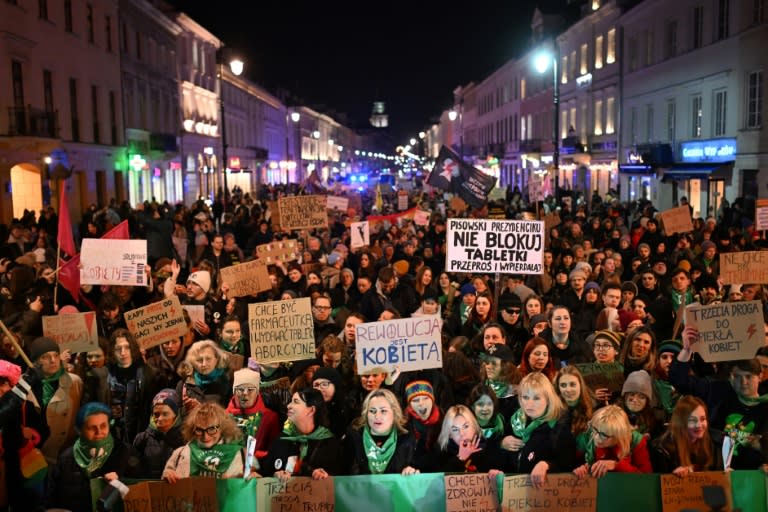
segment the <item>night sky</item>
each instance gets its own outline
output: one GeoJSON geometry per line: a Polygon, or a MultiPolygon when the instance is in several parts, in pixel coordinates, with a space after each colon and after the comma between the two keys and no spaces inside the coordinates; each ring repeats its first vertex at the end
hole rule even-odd
{"type": "Polygon", "coordinates": [[[484,0],[464,2],[461,8],[450,8],[447,2],[389,0],[385,2],[350,1],[330,2],[255,2],[239,0],[195,1],[174,0],[170,3],[186,13],[232,48],[241,52],[246,60],[246,76],[274,93],[282,87],[298,98],[297,103],[315,107],[333,116],[334,111],[348,114],[348,125],[354,128],[366,126],[373,100],[385,101],[393,139],[402,143],[426,127],[452,104],[452,92],[455,87],[484,79],[506,61],[524,52],[530,36],[530,23],[535,4],[564,5],[568,0],[484,0]]]}

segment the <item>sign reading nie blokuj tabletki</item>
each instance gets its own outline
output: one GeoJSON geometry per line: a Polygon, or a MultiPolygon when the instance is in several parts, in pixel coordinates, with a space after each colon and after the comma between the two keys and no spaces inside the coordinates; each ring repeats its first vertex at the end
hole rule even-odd
{"type": "Polygon", "coordinates": [[[356,328],[356,352],[357,372],[362,375],[372,370],[390,373],[396,368],[402,371],[408,371],[432,368],[442,368],[441,332],[442,321],[439,315],[427,315],[416,317],[358,324],[356,328]]]}
{"type": "Polygon", "coordinates": [[[492,272],[518,274],[541,274],[543,269],[544,233],[544,221],[465,219],[450,218],[447,224],[447,247],[446,268],[447,272],[492,272]]]}
{"type": "Polygon", "coordinates": [[[147,240],[91,239],[87,238],[82,241],[80,260],[81,260],[80,279],[81,284],[141,286],[147,286],[145,268],[147,261],[147,240]]]}

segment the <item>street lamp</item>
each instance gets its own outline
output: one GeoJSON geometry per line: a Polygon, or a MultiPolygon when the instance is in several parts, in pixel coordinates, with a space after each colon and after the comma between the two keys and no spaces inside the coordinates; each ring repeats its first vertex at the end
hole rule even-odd
{"type": "Polygon", "coordinates": [[[290,116],[292,121],[296,127],[296,143],[295,141],[296,164],[299,171],[296,176],[298,180],[300,176],[303,179],[302,173],[303,171],[302,158],[302,145],[300,129],[300,124],[301,114],[297,111],[293,111],[290,116]]]}
{"type": "MultiPolygon", "coordinates": [[[[228,161],[227,150],[228,146],[226,136],[225,108],[223,96],[224,72],[224,48],[220,47],[216,53],[218,68],[219,93],[220,115],[222,150],[222,161],[219,166],[223,174],[223,189],[224,187],[223,202],[224,209],[226,212],[227,200],[229,194],[227,173],[228,169],[228,161]]],[[[244,68],[244,62],[236,57],[232,57],[228,63],[231,72],[236,76],[240,76],[244,68]]]]}
{"type": "Polygon", "coordinates": [[[320,178],[321,175],[320,170],[320,137],[321,135],[320,130],[313,130],[312,136],[316,141],[315,148],[316,146],[316,165],[315,172],[317,177],[320,178]]]}
{"type": "Polygon", "coordinates": [[[460,157],[463,163],[464,156],[463,147],[463,97],[460,102],[460,108],[459,112],[454,109],[450,110],[448,114],[449,120],[453,122],[458,118],[459,122],[460,140],[460,157]]]}
{"type": "Polygon", "coordinates": [[[546,73],[551,63],[553,76],[553,110],[554,114],[553,125],[553,142],[554,146],[553,153],[553,165],[555,176],[555,201],[558,202],[559,196],[559,183],[560,129],[560,116],[559,109],[560,93],[558,71],[560,56],[559,42],[554,38],[553,43],[554,49],[553,53],[543,50],[534,57],[534,66],[538,73],[542,74],[546,73]]]}

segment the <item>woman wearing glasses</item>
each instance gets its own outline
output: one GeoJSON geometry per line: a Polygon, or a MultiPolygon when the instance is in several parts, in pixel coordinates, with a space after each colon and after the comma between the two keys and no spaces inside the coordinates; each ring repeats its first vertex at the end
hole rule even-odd
{"type": "Polygon", "coordinates": [[[648,436],[640,433],[633,429],[626,414],[620,407],[613,405],[608,405],[596,411],[590,422],[591,436],[587,444],[584,456],[585,463],[577,467],[574,472],[580,479],[589,475],[599,478],[610,472],[652,473],[652,469],[648,447],[648,436]]]}
{"type": "Polygon", "coordinates": [[[186,444],[176,449],[167,462],[162,474],[162,479],[172,484],[180,479],[195,476],[219,478],[217,479],[243,477],[245,462],[245,451],[240,441],[242,434],[235,421],[219,404],[206,402],[193,409],[186,417],[182,430],[186,444]]]}
{"type": "Polygon", "coordinates": [[[184,379],[177,384],[176,390],[182,401],[186,414],[203,402],[215,402],[223,407],[227,405],[232,395],[231,380],[229,374],[229,356],[217,343],[211,340],[203,340],[195,343],[189,348],[184,362],[179,368],[178,372],[184,379]]]}
{"type": "Polygon", "coordinates": [[[234,394],[227,407],[227,412],[232,415],[243,434],[244,439],[251,435],[256,440],[255,453],[258,458],[264,457],[274,440],[279,437],[280,428],[278,414],[266,406],[260,391],[261,374],[249,368],[244,368],[234,372],[233,385],[234,394]]]}

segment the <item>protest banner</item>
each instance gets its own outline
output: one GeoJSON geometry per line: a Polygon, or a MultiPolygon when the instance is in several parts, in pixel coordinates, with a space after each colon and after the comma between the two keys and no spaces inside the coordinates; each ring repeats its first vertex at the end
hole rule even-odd
{"type": "Polygon", "coordinates": [[[419,210],[414,211],[413,216],[414,223],[419,226],[428,226],[431,214],[430,212],[424,211],[419,209],[419,210]]]}
{"type": "Polygon", "coordinates": [[[445,475],[446,505],[445,512],[497,512],[499,505],[498,495],[495,481],[490,479],[487,473],[470,473],[466,474],[445,475]]]}
{"type": "Polygon", "coordinates": [[[449,207],[459,213],[463,212],[468,209],[468,205],[460,196],[455,196],[450,199],[449,207]]]}
{"type": "Polygon", "coordinates": [[[528,190],[530,201],[533,202],[543,201],[545,197],[544,192],[544,180],[543,176],[535,172],[530,175],[528,182],[528,190]]]}
{"type": "Polygon", "coordinates": [[[373,370],[378,370],[390,373],[397,367],[401,371],[408,371],[432,368],[442,368],[441,332],[442,321],[439,315],[427,315],[416,317],[358,324],[356,328],[356,358],[358,375],[373,370]]]}
{"type": "Polygon", "coordinates": [[[448,218],[446,240],[447,247],[446,266],[447,272],[464,272],[468,273],[483,272],[489,273],[494,272],[520,274],[541,274],[543,270],[544,232],[544,222],[538,221],[469,219],[448,218]]]}
{"type": "Polygon", "coordinates": [[[355,191],[350,191],[347,195],[349,200],[348,205],[348,214],[352,217],[356,215],[360,215],[363,211],[362,206],[362,200],[359,192],[355,191]]]}
{"type": "Polygon", "coordinates": [[[278,206],[280,218],[280,226],[284,230],[326,228],[328,224],[328,216],[326,210],[326,196],[318,195],[307,195],[303,196],[297,196],[283,197],[278,199],[278,206]]]}
{"type": "Polygon", "coordinates": [[[745,301],[743,302],[728,302],[703,306],[697,303],[686,306],[685,311],[685,325],[697,328],[699,336],[698,342],[692,344],[692,349],[700,354],[705,362],[717,362],[753,358],[757,349],[764,345],[764,340],[762,304],[760,301],[745,301]]]}
{"type": "Polygon", "coordinates": [[[249,314],[251,357],[261,363],[282,362],[310,359],[315,357],[314,327],[310,298],[306,297],[297,299],[249,304],[248,308],[249,314]]]}
{"type": "Polygon", "coordinates": [[[257,245],[255,252],[257,258],[268,264],[273,264],[279,261],[285,263],[290,261],[297,260],[299,256],[297,240],[286,240],[284,241],[277,241],[265,244],[257,245]]]}
{"type": "Polygon", "coordinates": [[[624,375],[624,370],[621,364],[615,362],[613,363],[587,363],[575,364],[583,376],[586,383],[592,390],[603,389],[607,389],[612,392],[621,392],[625,380],[624,375]]]}
{"type": "Polygon", "coordinates": [[[730,477],[729,473],[720,471],[711,472],[694,472],[682,478],[672,474],[660,475],[662,506],[663,512],[680,512],[692,510],[709,510],[713,508],[704,499],[704,487],[721,487],[725,495],[726,503],[725,507],[716,509],[725,512],[732,511],[732,503],[730,477]]]}
{"type": "Polygon", "coordinates": [[[124,316],[128,330],[134,335],[140,348],[147,349],[165,342],[174,340],[186,334],[188,329],[178,297],[174,296],[133,310],[125,312],[124,316]]]}
{"type": "Polygon", "coordinates": [[[265,200],[266,206],[266,210],[265,217],[270,223],[271,228],[274,233],[279,232],[283,229],[280,224],[280,217],[278,205],[277,201],[265,200]]]}
{"type": "Polygon", "coordinates": [[[351,249],[354,249],[370,245],[370,227],[368,221],[362,222],[355,222],[351,224],[350,228],[351,242],[350,240],[351,249]]]}
{"type": "Polygon", "coordinates": [[[317,511],[333,511],[335,503],[334,480],[333,476],[319,481],[308,477],[302,477],[294,476],[284,483],[275,477],[258,478],[256,491],[257,499],[257,511],[262,512],[294,512],[317,511]]]}
{"type": "Polygon", "coordinates": [[[501,187],[497,186],[492,189],[488,195],[488,201],[505,201],[507,194],[507,187],[501,187]]]}
{"type": "Polygon", "coordinates": [[[597,499],[598,481],[594,478],[586,478],[580,479],[572,474],[548,474],[544,484],[537,488],[532,487],[530,475],[506,476],[503,481],[501,511],[506,512],[515,512],[523,510],[527,512],[551,512],[557,510],[567,510],[571,512],[594,512],[597,508],[597,499]]]}
{"type": "Polygon", "coordinates": [[[408,192],[404,190],[399,190],[397,197],[397,207],[398,211],[403,211],[408,209],[409,203],[408,192]]]}
{"type": "Polygon", "coordinates": [[[63,314],[56,316],[42,316],[42,322],[43,336],[51,338],[59,345],[61,351],[70,350],[72,354],[80,352],[88,352],[99,348],[98,341],[98,335],[95,311],[80,313],[63,314]]]}
{"type": "Polygon", "coordinates": [[[504,206],[493,205],[495,206],[490,206],[488,210],[488,214],[487,218],[499,220],[503,220],[507,218],[506,210],[504,206]]]}
{"type": "Polygon", "coordinates": [[[345,213],[347,212],[349,204],[349,199],[345,197],[329,195],[326,198],[326,209],[345,213]]]}
{"type": "Polygon", "coordinates": [[[659,215],[663,225],[665,234],[669,236],[675,233],[687,233],[693,230],[693,226],[692,222],[690,209],[687,205],[683,205],[659,213],[659,215]]]}
{"type": "Polygon", "coordinates": [[[740,284],[747,283],[768,284],[768,251],[743,251],[739,252],[720,253],[719,258],[720,265],[719,272],[721,278],[724,284],[740,284]]]}
{"type": "Polygon", "coordinates": [[[80,284],[143,286],[147,285],[145,270],[147,259],[147,240],[128,240],[87,238],[82,241],[80,257],[80,284]]]}
{"type": "Polygon", "coordinates": [[[217,480],[212,478],[181,478],[173,485],[163,481],[146,481],[127,486],[129,491],[123,499],[123,512],[153,512],[161,510],[165,512],[186,512],[192,510],[196,512],[219,512],[219,506],[217,492],[217,480]]]}
{"type": "Polygon", "coordinates": [[[205,323],[205,307],[202,305],[183,305],[182,309],[187,312],[193,325],[199,321],[205,323]]]}
{"type": "Polygon", "coordinates": [[[759,231],[768,230],[768,199],[756,199],[755,225],[755,229],[759,231]]]}
{"type": "Polygon", "coordinates": [[[222,283],[226,283],[229,287],[229,291],[227,295],[230,297],[240,297],[257,294],[260,292],[272,289],[266,262],[258,259],[220,269],[222,283]]]}

